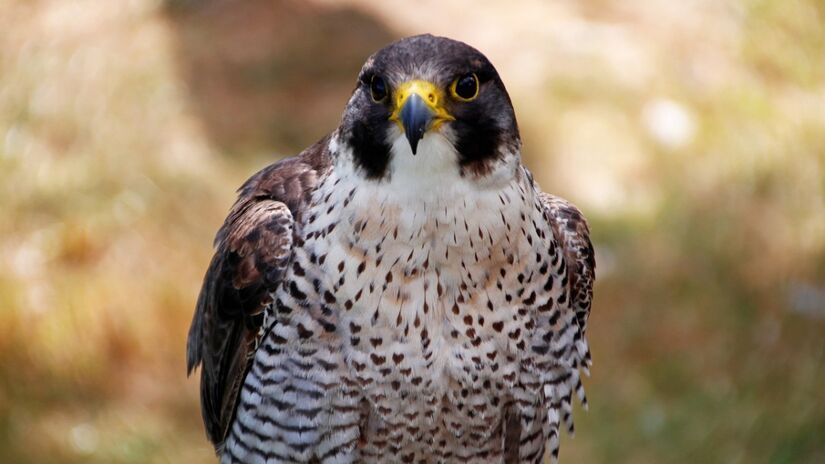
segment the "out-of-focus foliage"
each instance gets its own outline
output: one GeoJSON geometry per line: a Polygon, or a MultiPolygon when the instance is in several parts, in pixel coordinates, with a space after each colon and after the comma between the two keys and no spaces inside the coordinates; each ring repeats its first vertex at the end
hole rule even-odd
{"type": "Polygon", "coordinates": [[[512,95],[525,141],[525,160],[545,189],[576,201],[590,219],[598,257],[598,281],[590,335],[595,362],[592,378],[586,381],[592,408],[577,413],[577,439],[563,439],[562,462],[689,463],[825,463],[825,162],[825,4],[817,0],[777,0],[452,2],[280,1],[4,1],[0,2],[0,318],[0,462],[30,463],[210,462],[212,453],[200,425],[196,379],[185,379],[183,356],[185,335],[214,233],[233,199],[233,189],[255,170],[278,157],[296,152],[335,126],[364,57],[393,38],[427,31],[462,39],[480,48],[496,63],[512,95]]]}

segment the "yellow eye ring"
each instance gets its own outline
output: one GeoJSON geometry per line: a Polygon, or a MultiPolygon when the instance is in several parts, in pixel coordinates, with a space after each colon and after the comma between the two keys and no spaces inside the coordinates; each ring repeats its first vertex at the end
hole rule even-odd
{"type": "Polygon", "coordinates": [[[479,91],[479,82],[476,73],[468,73],[457,78],[450,86],[450,92],[453,97],[462,102],[469,102],[477,98],[479,91]]]}

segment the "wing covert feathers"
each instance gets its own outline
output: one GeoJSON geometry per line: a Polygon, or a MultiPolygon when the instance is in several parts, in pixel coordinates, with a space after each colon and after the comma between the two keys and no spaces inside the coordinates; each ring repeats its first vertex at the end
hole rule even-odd
{"type": "Polygon", "coordinates": [[[328,164],[325,138],[297,156],[266,167],[251,178],[239,189],[239,197],[216,236],[214,256],[205,275],[187,340],[187,370],[189,374],[201,364],[201,408],[207,435],[217,449],[221,447],[234,416],[239,392],[249,367],[261,333],[264,312],[271,299],[271,293],[278,286],[291,258],[293,245],[301,215],[328,164]]]}
{"type": "MultiPolygon", "coordinates": [[[[587,399],[580,379],[579,368],[588,374],[591,363],[591,357],[586,337],[586,327],[592,300],[595,275],[595,261],[594,250],[589,237],[589,228],[582,214],[575,206],[563,199],[546,193],[541,193],[540,198],[547,220],[551,224],[557,242],[563,252],[569,297],[567,304],[560,308],[559,324],[552,350],[561,354],[554,367],[547,373],[549,382],[545,383],[545,394],[552,407],[547,415],[552,429],[556,430],[560,422],[564,421],[568,433],[572,434],[574,430],[571,399],[574,392],[583,406],[587,409],[587,399]],[[570,333],[568,328],[572,330],[572,337],[564,335],[570,333]]],[[[559,437],[557,432],[551,434],[550,445],[554,463],[558,455],[559,437]]]]}

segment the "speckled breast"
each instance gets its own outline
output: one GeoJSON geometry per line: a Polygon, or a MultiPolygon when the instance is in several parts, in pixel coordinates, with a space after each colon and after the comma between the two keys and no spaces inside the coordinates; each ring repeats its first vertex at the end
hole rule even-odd
{"type": "Polygon", "coordinates": [[[528,407],[543,415],[539,388],[527,392],[523,387],[528,340],[534,327],[533,310],[539,304],[536,290],[547,282],[538,269],[549,260],[541,231],[530,208],[501,207],[515,203],[533,205],[517,184],[509,189],[446,206],[425,203],[401,205],[380,196],[354,190],[342,198],[328,197],[317,209],[329,215],[316,218],[306,232],[317,255],[324,258],[315,275],[325,302],[336,308],[342,356],[351,380],[357,385],[369,411],[361,430],[361,458],[383,462],[409,458],[415,462],[453,461],[500,462],[509,412],[528,407]]]}

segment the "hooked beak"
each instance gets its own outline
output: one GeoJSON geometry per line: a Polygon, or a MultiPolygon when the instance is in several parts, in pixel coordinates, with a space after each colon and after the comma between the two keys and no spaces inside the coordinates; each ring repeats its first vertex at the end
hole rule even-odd
{"type": "Polygon", "coordinates": [[[397,123],[403,130],[412,150],[414,156],[417,151],[418,144],[428,130],[437,129],[443,121],[455,120],[443,107],[444,97],[443,91],[428,81],[414,80],[401,84],[397,89],[394,101],[395,106],[390,119],[397,123]]]}
{"type": "Polygon", "coordinates": [[[412,94],[401,108],[400,119],[414,156],[416,154],[418,143],[428,129],[433,119],[434,113],[425,103],[423,99],[417,94],[412,94]]]}

